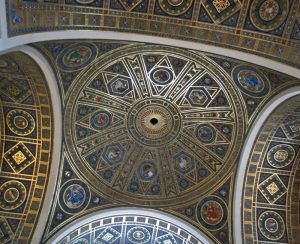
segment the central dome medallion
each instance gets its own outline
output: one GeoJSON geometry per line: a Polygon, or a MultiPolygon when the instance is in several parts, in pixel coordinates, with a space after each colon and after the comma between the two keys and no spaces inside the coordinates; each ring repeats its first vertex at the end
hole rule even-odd
{"type": "Polygon", "coordinates": [[[132,137],[138,142],[146,146],[155,147],[159,147],[168,145],[168,143],[173,141],[177,136],[181,129],[182,125],[180,112],[176,106],[172,103],[163,98],[157,97],[153,98],[147,98],[139,101],[132,106],[128,113],[127,122],[127,128],[132,137]]]}
{"type": "Polygon", "coordinates": [[[64,124],[65,144],[68,153],[66,157],[96,191],[121,202],[144,206],[169,206],[199,197],[225,177],[232,168],[236,160],[242,144],[244,129],[244,115],[238,92],[236,90],[234,83],[221,67],[208,57],[198,53],[164,46],[148,45],[141,45],[122,47],[97,59],[96,48],[91,42],[65,47],[57,61],[62,69],[70,63],[75,63],[79,67],[89,59],[89,65],[82,69],[81,73],[67,95],[64,124]],[[80,57],[86,54],[88,58],[80,57]],[[79,51],[77,55],[72,54],[79,51]]]}

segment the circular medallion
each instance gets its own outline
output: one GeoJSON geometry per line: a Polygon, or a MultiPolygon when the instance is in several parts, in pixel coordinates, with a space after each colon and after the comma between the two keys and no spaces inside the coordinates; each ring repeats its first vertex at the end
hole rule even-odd
{"type": "Polygon", "coordinates": [[[216,131],[214,127],[208,124],[201,124],[203,125],[199,125],[196,129],[196,135],[199,140],[203,143],[208,144],[214,142],[216,138],[216,131]]]}
{"type": "Polygon", "coordinates": [[[268,0],[264,2],[260,5],[259,11],[259,15],[262,19],[266,21],[270,21],[274,19],[279,13],[279,5],[276,0],[268,0]]]}
{"type": "Polygon", "coordinates": [[[268,80],[266,76],[258,71],[252,67],[248,66],[237,66],[233,71],[232,75],[235,82],[242,92],[255,97],[260,97],[264,96],[269,92],[270,88],[269,80],[268,80]]]}
{"type": "Polygon", "coordinates": [[[170,15],[177,16],[182,14],[188,11],[192,5],[193,4],[193,0],[159,0],[159,4],[163,11],[170,15]]]}
{"type": "Polygon", "coordinates": [[[82,44],[75,44],[70,46],[66,48],[61,52],[57,58],[57,63],[59,67],[63,70],[68,71],[75,71],[83,68],[89,64],[94,60],[97,55],[97,51],[96,47],[92,44],[88,43],[84,43],[82,44]]]}
{"type": "Polygon", "coordinates": [[[174,76],[171,70],[167,68],[161,67],[157,68],[156,68],[151,71],[150,76],[151,80],[155,83],[160,85],[164,85],[168,84],[173,81],[173,78],[174,76]]]}
{"type": "Polygon", "coordinates": [[[60,191],[59,198],[61,207],[67,212],[70,213],[75,213],[83,210],[87,205],[89,201],[90,197],[90,192],[87,186],[82,182],[78,180],[70,180],[63,185],[60,191]]]}
{"type": "Polygon", "coordinates": [[[0,59],[0,72],[3,73],[16,73],[19,69],[18,65],[13,61],[11,61],[13,60],[6,57],[2,56],[0,59]]]}
{"type": "Polygon", "coordinates": [[[11,180],[1,185],[0,190],[0,208],[1,208],[8,211],[8,210],[12,210],[17,208],[21,206],[24,202],[25,201],[27,192],[25,187],[21,182],[13,180],[11,180]]]}
{"type": "Polygon", "coordinates": [[[144,99],[139,101],[132,106],[128,113],[127,123],[127,127],[128,131],[133,138],[140,143],[146,146],[156,147],[160,147],[166,145],[174,140],[178,135],[181,130],[182,125],[181,120],[181,116],[178,109],[177,109],[176,105],[162,98],[152,98],[144,99]]]}
{"type": "Polygon", "coordinates": [[[274,241],[276,241],[282,238],[284,234],[285,230],[285,226],[283,218],[276,212],[274,211],[264,211],[259,217],[258,222],[258,226],[261,233],[268,239],[274,241]]]}
{"type": "Polygon", "coordinates": [[[11,131],[18,135],[23,136],[25,136],[31,134],[35,128],[35,123],[34,119],[31,114],[30,114],[26,111],[18,109],[13,110],[9,111],[6,117],[6,121],[7,125],[11,131]]]}
{"type": "Polygon", "coordinates": [[[289,145],[285,144],[280,144],[271,148],[267,155],[267,160],[270,165],[276,168],[282,168],[288,165],[294,160],[295,156],[295,151],[293,147],[289,145]]]}
{"type": "Polygon", "coordinates": [[[146,228],[142,227],[134,227],[128,230],[127,235],[128,240],[132,242],[132,243],[141,244],[145,243],[149,243],[150,239],[151,239],[151,235],[150,233],[146,228]]]}
{"type": "Polygon", "coordinates": [[[138,169],[138,174],[141,179],[141,180],[145,181],[149,181],[153,179],[157,174],[157,171],[155,163],[150,161],[145,161],[143,162],[142,162],[138,169]]]}
{"type": "Polygon", "coordinates": [[[284,23],[289,11],[289,1],[287,0],[254,0],[250,8],[250,16],[251,20],[255,27],[259,29],[260,30],[266,31],[270,31],[277,28],[284,23]]]}
{"type": "Polygon", "coordinates": [[[226,223],[227,219],[227,207],[224,201],[219,198],[215,196],[211,196],[204,199],[200,202],[198,203],[197,208],[197,218],[200,224],[201,224],[205,227],[211,230],[215,230],[219,229],[226,223]]]}
{"type": "Polygon", "coordinates": [[[91,119],[90,123],[92,127],[99,130],[100,129],[104,129],[108,127],[111,123],[112,122],[112,118],[111,114],[105,111],[101,111],[96,113],[91,117],[91,119]]]}
{"type": "Polygon", "coordinates": [[[230,172],[238,156],[235,152],[240,150],[243,140],[244,126],[244,112],[239,98],[239,92],[229,76],[224,77],[223,70],[206,57],[184,50],[153,45],[145,45],[137,50],[135,46],[122,49],[108,55],[99,62],[95,62],[78,76],[78,80],[70,90],[70,95],[67,101],[64,122],[64,133],[67,151],[72,160],[73,164],[88,181],[91,186],[95,187],[105,195],[121,202],[144,206],[170,206],[175,203],[184,203],[188,198],[193,199],[209,190],[211,184],[217,182],[230,172]],[[175,73],[166,67],[160,68],[163,59],[170,63],[190,63],[195,69],[185,69],[182,64],[175,73]],[[226,145],[217,145],[216,135],[226,138],[226,145]],[[103,90],[91,85],[96,77],[106,77],[98,80],[103,90]],[[206,83],[198,81],[213,75],[215,78],[206,83]],[[212,171],[211,163],[217,163],[221,166],[212,171]],[[139,64],[147,69],[136,69],[139,64]],[[170,83],[162,88],[163,83],[170,83]],[[138,77],[149,77],[146,80],[138,77]],[[207,122],[214,121],[212,125],[207,122]]]}

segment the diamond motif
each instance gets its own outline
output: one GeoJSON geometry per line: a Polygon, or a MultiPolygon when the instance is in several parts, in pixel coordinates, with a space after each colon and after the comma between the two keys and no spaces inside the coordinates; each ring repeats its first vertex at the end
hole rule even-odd
{"type": "Polygon", "coordinates": [[[272,182],[271,184],[266,187],[266,188],[269,192],[272,196],[273,195],[277,192],[278,192],[279,189],[275,182],[272,182]]]}
{"type": "Polygon", "coordinates": [[[263,195],[268,201],[271,204],[278,200],[278,199],[286,193],[287,189],[277,174],[273,174],[268,178],[266,180],[259,184],[259,189],[263,195]]]}
{"type": "Polygon", "coordinates": [[[226,8],[230,6],[230,2],[227,0],[213,0],[213,4],[217,11],[220,13],[226,9],[226,8]]]}
{"type": "Polygon", "coordinates": [[[4,158],[15,172],[17,173],[21,171],[31,164],[35,159],[31,152],[30,151],[24,144],[20,142],[7,151],[4,155],[4,158]]]}
{"type": "Polygon", "coordinates": [[[177,244],[177,242],[173,236],[174,235],[168,234],[161,236],[156,239],[156,243],[161,244],[177,244]]]}
{"type": "Polygon", "coordinates": [[[19,79],[10,79],[2,77],[0,77],[0,93],[1,93],[6,96],[7,96],[14,101],[18,103],[22,102],[25,99],[29,96],[31,92],[30,91],[25,85],[23,80],[19,79]]]}
{"type": "Polygon", "coordinates": [[[204,0],[203,4],[205,8],[208,12],[210,16],[215,23],[221,23],[228,18],[236,13],[241,7],[241,3],[237,0],[204,0]]]}
{"type": "Polygon", "coordinates": [[[110,227],[108,227],[100,234],[98,236],[95,240],[95,243],[100,244],[108,244],[115,243],[115,241],[122,235],[119,232],[114,229],[110,227]]]}
{"type": "Polygon", "coordinates": [[[26,156],[24,155],[22,151],[17,151],[19,152],[15,153],[12,157],[18,165],[21,164],[25,159],[26,161],[26,156]]]}

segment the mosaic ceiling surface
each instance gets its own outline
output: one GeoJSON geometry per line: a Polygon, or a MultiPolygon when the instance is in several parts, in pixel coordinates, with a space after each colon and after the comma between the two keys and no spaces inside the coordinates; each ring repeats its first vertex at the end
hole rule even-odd
{"type": "Polygon", "coordinates": [[[210,237],[216,243],[233,243],[232,228],[233,187],[238,158],[246,135],[257,114],[270,99],[281,91],[295,85],[299,84],[299,80],[264,68],[239,61],[190,50],[170,47],[129,42],[105,41],[80,41],[47,42],[31,45],[44,55],[52,66],[57,78],[61,96],[63,112],[63,147],[57,188],[43,240],[47,240],[68,223],[91,212],[116,207],[128,206],[151,207],[174,215],[190,223],[210,237]]]}
{"type": "Polygon", "coordinates": [[[258,242],[266,242],[295,243],[299,242],[300,236],[299,208],[300,200],[299,182],[300,178],[300,125],[300,96],[297,96],[284,103],[273,112],[261,130],[254,147],[248,163],[248,169],[244,185],[243,215],[244,241],[249,243],[258,242]]]}
{"type": "Polygon", "coordinates": [[[8,33],[10,37],[28,33],[59,30],[110,30],[124,32],[148,34],[217,45],[240,50],[264,56],[287,63],[293,66],[300,67],[300,2],[296,0],[168,0],[6,0],[7,12],[8,33]]]}
{"type": "Polygon", "coordinates": [[[155,218],[153,216],[139,215],[131,215],[127,215],[115,216],[107,218],[98,219],[92,222],[79,227],[74,231],[59,240],[57,244],[70,243],[75,244],[102,243],[106,244],[111,243],[129,243],[127,244],[136,243],[145,244],[149,243],[166,244],[170,243],[183,244],[199,244],[204,243],[181,227],[161,219],[155,218]]]}
{"type": "Polygon", "coordinates": [[[49,93],[45,79],[38,66],[33,60],[24,54],[17,52],[0,56],[0,156],[0,243],[26,243],[32,236],[42,205],[48,178],[48,173],[50,166],[52,142],[52,114],[49,93]]]}

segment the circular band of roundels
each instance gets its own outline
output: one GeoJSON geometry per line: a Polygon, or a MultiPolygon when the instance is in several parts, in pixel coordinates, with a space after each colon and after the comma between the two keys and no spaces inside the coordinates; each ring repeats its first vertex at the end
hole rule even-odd
{"type": "Polygon", "coordinates": [[[8,211],[11,210],[15,209],[21,206],[24,202],[25,201],[27,192],[25,187],[23,183],[20,182],[15,180],[10,180],[12,181],[8,181],[1,185],[0,190],[0,208],[1,208],[8,211]]]}
{"type": "Polygon", "coordinates": [[[75,44],[68,47],[67,47],[61,51],[57,58],[57,63],[60,69],[64,70],[65,71],[74,71],[79,70],[83,68],[89,64],[96,58],[97,54],[97,50],[96,46],[90,43],[82,43],[80,44],[75,44]]]}
{"type": "Polygon", "coordinates": [[[265,75],[254,68],[250,66],[246,66],[242,65],[234,68],[232,72],[232,76],[236,84],[242,92],[243,92],[248,95],[255,97],[260,97],[264,96],[269,93],[270,87],[269,81],[265,75]]]}
{"type": "Polygon", "coordinates": [[[278,144],[280,145],[273,146],[270,150],[267,155],[267,160],[270,165],[276,168],[282,168],[289,165],[294,159],[295,157],[295,152],[294,148],[290,145],[286,144],[278,144]]]}
{"type": "Polygon", "coordinates": [[[192,5],[194,0],[159,0],[159,4],[163,11],[168,14],[170,15],[177,16],[182,14],[186,12],[192,5]]]}
{"type": "Polygon", "coordinates": [[[59,201],[60,205],[65,212],[70,213],[76,213],[82,211],[88,205],[90,198],[90,191],[86,184],[79,180],[70,180],[65,183],[61,188],[59,195],[59,201]]]}
{"type": "Polygon", "coordinates": [[[174,77],[174,75],[172,71],[168,68],[164,67],[158,67],[154,69],[150,72],[150,77],[153,82],[159,85],[164,85],[168,84],[173,81],[174,77]]]}
{"type": "Polygon", "coordinates": [[[209,196],[198,203],[197,208],[197,218],[200,224],[207,228],[207,229],[214,230],[220,229],[226,223],[228,214],[227,209],[226,203],[220,198],[215,196],[209,196]]]}
{"type": "Polygon", "coordinates": [[[32,115],[26,111],[19,109],[16,109],[9,111],[6,117],[6,121],[7,125],[12,132],[16,134],[21,136],[25,136],[31,134],[35,128],[35,123],[34,119],[32,115]]]}
{"type": "Polygon", "coordinates": [[[287,0],[254,0],[250,8],[250,16],[251,20],[255,27],[261,30],[265,31],[269,31],[277,28],[284,23],[288,14],[289,8],[289,1],[287,0]]]}
{"type": "Polygon", "coordinates": [[[128,230],[127,235],[128,240],[132,242],[133,243],[138,243],[140,244],[149,243],[150,239],[151,239],[151,235],[149,231],[146,228],[138,226],[135,226],[128,230]]]}
{"type": "Polygon", "coordinates": [[[280,240],[283,236],[285,232],[285,224],[283,218],[277,212],[273,211],[265,211],[259,216],[258,221],[258,227],[261,233],[268,239],[274,241],[280,240]]]}
{"type": "Polygon", "coordinates": [[[16,73],[19,69],[18,65],[13,61],[10,59],[3,56],[0,59],[0,73],[16,73]]]}

